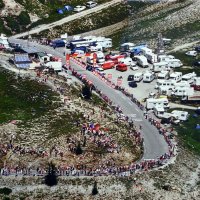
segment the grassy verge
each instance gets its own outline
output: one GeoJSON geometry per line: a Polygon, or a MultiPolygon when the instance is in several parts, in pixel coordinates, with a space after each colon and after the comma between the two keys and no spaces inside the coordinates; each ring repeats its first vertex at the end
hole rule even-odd
{"type": "MultiPolygon", "coordinates": [[[[180,138],[184,145],[185,146],[191,150],[197,153],[198,154],[200,154],[200,130],[195,129],[196,125],[200,123],[200,116],[195,117],[194,114],[195,114],[194,111],[183,109],[180,110],[188,111],[190,115],[188,121],[180,123],[179,126],[174,126],[175,130],[177,131],[180,138]]],[[[179,110],[181,109],[176,109],[179,110]]]]}
{"type": "Polygon", "coordinates": [[[193,63],[196,61],[200,60],[200,54],[199,54],[195,57],[193,57],[185,55],[186,51],[182,52],[182,51],[178,52],[174,52],[169,54],[176,56],[175,57],[175,58],[180,59],[182,61],[183,65],[183,67],[179,68],[175,68],[175,71],[182,72],[183,74],[192,73],[190,72],[194,72],[198,75],[196,76],[200,76],[200,67],[192,67],[193,63]],[[185,66],[187,67],[184,67],[185,66]]]}
{"type": "Polygon", "coordinates": [[[0,123],[7,122],[11,120],[21,120],[25,121],[30,119],[39,117],[43,115],[57,106],[51,101],[57,99],[57,94],[51,91],[50,88],[42,84],[38,84],[38,82],[28,79],[24,79],[16,77],[15,75],[1,68],[0,69],[0,114],[1,112],[0,119],[0,123]]]}

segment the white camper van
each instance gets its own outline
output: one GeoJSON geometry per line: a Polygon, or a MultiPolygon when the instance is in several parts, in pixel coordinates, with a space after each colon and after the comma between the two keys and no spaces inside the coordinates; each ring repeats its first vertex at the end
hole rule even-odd
{"type": "Polygon", "coordinates": [[[163,106],[157,105],[153,108],[153,111],[156,117],[157,115],[158,118],[162,118],[163,114],[164,116],[165,111],[163,106]]]}
{"type": "Polygon", "coordinates": [[[140,82],[143,78],[143,73],[141,72],[137,72],[139,73],[135,73],[134,76],[134,81],[136,82],[140,82]]]}
{"type": "Polygon", "coordinates": [[[158,60],[159,62],[168,61],[176,58],[172,55],[158,55],[158,60]]]}
{"type": "Polygon", "coordinates": [[[150,71],[146,71],[143,75],[143,82],[148,82],[146,83],[152,82],[155,78],[155,74],[150,71]]]}
{"type": "Polygon", "coordinates": [[[159,99],[150,98],[146,100],[146,108],[148,109],[152,109],[156,106],[161,106],[165,109],[169,108],[169,102],[167,98],[163,98],[159,99]]]}
{"type": "Polygon", "coordinates": [[[138,65],[144,68],[150,67],[149,66],[149,65],[147,61],[147,58],[143,55],[139,56],[134,56],[134,57],[136,60],[138,65]]]}
{"type": "Polygon", "coordinates": [[[164,70],[166,71],[166,70],[170,71],[170,67],[169,67],[167,62],[157,62],[159,63],[154,63],[153,66],[153,71],[156,72],[160,72],[164,70]]]}
{"type": "Polygon", "coordinates": [[[185,111],[175,110],[174,110],[171,112],[172,116],[173,116],[177,119],[181,121],[187,121],[189,117],[189,113],[185,111]]]}
{"type": "Polygon", "coordinates": [[[119,60],[119,62],[127,65],[128,66],[134,66],[137,64],[135,63],[134,63],[132,59],[129,57],[125,57],[127,58],[123,58],[119,60]]]}
{"type": "Polygon", "coordinates": [[[146,53],[146,55],[145,55],[148,61],[148,62],[152,64],[157,62],[158,61],[157,57],[158,59],[158,55],[153,53],[146,53]]]}
{"type": "Polygon", "coordinates": [[[152,49],[151,49],[147,47],[141,47],[141,51],[144,56],[146,56],[147,52],[148,54],[151,53],[152,53],[152,49]]]}
{"type": "Polygon", "coordinates": [[[158,91],[160,95],[165,95],[170,96],[171,94],[172,89],[166,86],[159,86],[158,91]]]}
{"type": "Polygon", "coordinates": [[[182,72],[175,72],[171,74],[170,75],[170,80],[173,80],[177,82],[181,81],[182,77],[182,72]]]}
{"type": "Polygon", "coordinates": [[[172,95],[179,96],[193,96],[194,94],[194,88],[192,87],[176,87],[171,93],[172,95]]]}
{"type": "Polygon", "coordinates": [[[157,79],[166,79],[164,80],[168,79],[170,74],[169,71],[161,71],[161,72],[157,74],[157,79]]]}
{"type": "Polygon", "coordinates": [[[189,73],[182,76],[182,81],[186,81],[190,84],[193,84],[196,76],[196,74],[194,71],[193,73],[189,73]]]}
{"type": "Polygon", "coordinates": [[[177,68],[183,66],[183,63],[178,59],[171,59],[173,60],[169,60],[165,61],[167,62],[169,67],[173,68],[177,68]]]}

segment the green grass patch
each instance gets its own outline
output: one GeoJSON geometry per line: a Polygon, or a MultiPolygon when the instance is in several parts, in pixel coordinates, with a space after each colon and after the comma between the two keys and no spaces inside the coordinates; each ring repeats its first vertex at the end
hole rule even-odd
{"type": "Polygon", "coordinates": [[[195,112],[190,110],[184,109],[178,109],[176,110],[181,110],[188,111],[190,115],[188,121],[180,123],[179,126],[174,126],[175,130],[178,132],[178,136],[182,139],[184,145],[191,150],[197,153],[198,154],[200,154],[200,130],[195,129],[196,125],[200,123],[200,116],[196,117],[192,116],[196,113],[195,112]]]}
{"type": "Polygon", "coordinates": [[[21,120],[25,121],[30,119],[39,117],[43,115],[49,111],[57,107],[58,105],[53,104],[52,101],[58,99],[58,95],[54,92],[52,92],[50,88],[43,84],[39,84],[38,82],[31,80],[27,78],[23,79],[19,77],[16,77],[16,75],[5,70],[0,67],[0,114],[1,112],[0,119],[0,123],[7,122],[11,120],[21,120]]]}
{"type": "Polygon", "coordinates": [[[53,121],[50,122],[49,128],[50,132],[49,135],[49,139],[51,138],[58,137],[62,135],[65,135],[70,136],[74,133],[75,133],[80,130],[80,129],[81,128],[76,126],[76,122],[77,120],[81,120],[83,117],[84,116],[80,113],[74,113],[68,112],[64,114],[59,116],[55,117],[53,121]]]}

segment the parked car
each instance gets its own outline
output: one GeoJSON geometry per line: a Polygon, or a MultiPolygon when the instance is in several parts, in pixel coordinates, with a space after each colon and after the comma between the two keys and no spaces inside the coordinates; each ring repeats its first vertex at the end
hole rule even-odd
{"type": "Polygon", "coordinates": [[[195,61],[193,64],[194,67],[200,67],[200,61],[195,61]]]}
{"type": "Polygon", "coordinates": [[[134,65],[136,66],[130,66],[130,70],[131,69],[134,71],[139,69],[138,66],[134,65]]]}
{"type": "Polygon", "coordinates": [[[88,8],[92,8],[97,6],[97,3],[93,1],[90,1],[86,2],[86,7],[88,8]]]}
{"type": "Polygon", "coordinates": [[[127,79],[127,81],[133,81],[134,79],[134,75],[129,75],[127,79]]]}
{"type": "Polygon", "coordinates": [[[137,87],[137,83],[134,81],[132,81],[128,83],[129,86],[133,88],[136,88],[137,87]]]}
{"type": "Polygon", "coordinates": [[[198,47],[195,47],[195,51],[200,52],[200,46],[196,46],[198,47]]]}
{"type": "Polygon", "coordinates": [[[191,56],[195,56],[193,57],[197,56],[197,51],[189,51],[185,53],[186,55],[191,56]]]}
{"type": "Polygon", "coordinates": [[[80,12],[86,9],[86,6],[83,6],[77,5],[74,9],[75,12],[80,12]]]}
{"type": "Polygon", "coordinates": [[[116,66],[116,70],[121,71],[127,71],[128,67],[127,69],[127,65],[123,64],[119,64],[116,66]]]}

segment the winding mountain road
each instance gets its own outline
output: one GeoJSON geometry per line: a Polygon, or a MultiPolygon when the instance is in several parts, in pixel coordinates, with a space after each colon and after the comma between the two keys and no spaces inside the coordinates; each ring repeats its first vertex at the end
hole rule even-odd
{"type": "Polygon", "coordinates": [[[122,0],[114,0],[101,4],[93,8],[89,9],[87,9],[78,13],[68,16],[57,21],[49,24],[43,24],[36,27],[29,31],[14,35],[13,38],[21,38],[29,35],[36,34],[42,31],[47,30],[48,30],[57,26],[60,26],[64,24],[72,21],[90,14],[101,11],[101,10],[122,2],[124,1],[122,0]]]}
{"type": "MultiPolygon", "coordinates": [[[[136,126],[142,125],[142,134],[144,138],[144,154],[142,158],[143,159],[157,159],[159,156],[165,154],[163,153],[168,153],[168,146],[164,139],[164,137],[158,133],[158,130],[145,119],[144,120],[143,112],[137,107],[135,103],[134,103],[126,96],[119,91],[114,89],[110,87],[97,77],[90,72],[84,69],[77,64],[71,61],[71,66],[77,71],[81,74],[85,74],[87,77],[87,79],[91,80],[95,86],[99,89],[113,101],[113,102],[121,107],[124,114],[130,117],[133,117],[133,119],[138,119],[135,122],[136,126]]],[[[51,47],[38,44],[37,43],[29,42],[29,46],[33,46],[35,47],[41,51],[49,53],[60,57],[65,61],[65,57],[63,55],[63,49],[62,52],[59,48],[55,50],[51,47]]],[[[10,42],[15,42],[25,46],[27,45],[27,41],[18,39],[10,38],[10,42]]]]}

